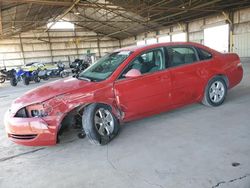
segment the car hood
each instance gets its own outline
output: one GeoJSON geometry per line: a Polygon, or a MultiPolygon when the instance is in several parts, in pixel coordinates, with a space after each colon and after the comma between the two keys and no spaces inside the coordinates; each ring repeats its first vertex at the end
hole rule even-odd
{"type": "Polygon", "coordinates": [[[69,77],[64,79],[59,80],[45,84],[37,88],[31,90],[27,92],[22,96],[13,101],[11,109],[12,112],[15,112],[21,108],[28,105],[43,102],[57,96],[64,94],[83,88],[87,88],[92,85],[97,84],[94,82],[90,82],[82,80],[78,80],[78,79],[69,77]]]}

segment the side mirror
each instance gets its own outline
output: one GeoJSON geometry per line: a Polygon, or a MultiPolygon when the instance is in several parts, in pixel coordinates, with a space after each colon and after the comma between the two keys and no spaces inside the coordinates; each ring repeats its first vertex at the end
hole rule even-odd
{"type": "Polygon", "coordinates": [[[141,75],[141,72],[139,70],[135,69],[133,69],[129,70],[125,75],[125,78],[133,78],[137,77],[141,75]]]}

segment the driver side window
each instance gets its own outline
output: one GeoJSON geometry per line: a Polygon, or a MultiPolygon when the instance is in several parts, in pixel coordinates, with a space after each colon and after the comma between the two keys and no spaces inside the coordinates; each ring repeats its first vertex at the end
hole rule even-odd
{"type": "Polygon", "coordinates": [[[154,50],[148,51],[143,53],[135,58],[125,69],[121,75],[119,79],[125,78],[126,73],[133,69],[137,70],[141,74],[152,73],[163,69],[165,64],[164,63],[164,57],[163,50],[161,49],[156,49],[154,50]]]}

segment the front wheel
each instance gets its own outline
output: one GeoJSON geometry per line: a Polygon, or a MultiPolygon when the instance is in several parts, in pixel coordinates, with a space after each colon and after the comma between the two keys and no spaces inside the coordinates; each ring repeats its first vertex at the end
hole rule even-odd
{"type": "Polygon", "coordinates": [[[34,81],[37,83],[39,83],[41,79],[39,78],[41,77],[35,76],[34,81]]]}
{"type": "Polygon", "coordinates": [[[46,74],[43,78],[43,80],[49,80],[49,76],[46,74]]]}
{"type": "Polygon", "coordinates": [[[60,76],[61,78],[65,78],[65,77],[69,76],[69,73],[63,70],[63,71],[60,72],[60,76]]]}
{"type": "Polygon", "coordinates": [[[204,97],[202,102],[204,105],[211,106],[217,106],[221,105],[224,101],[227,93],[227,86],[223,78],[217,76],[210,80],[205,90],[204,97]]]}
{"type": "Polygon", "coordinates": [[[111,108],[106,105],[102,104],[91,104],[85,108],[83,113],[82,120],[84,130],[89,140],[92,144],[100,145],[104,145],[108,143],[110,141],[118,134],[120,126],[116,118],[113,114],[111,108]]]}
{"type": "Polygon", "coordinates": [[[17,77],[12,77],[11,76],[10,81],[11,86],[17,86],[17,82],[18,82],[16,78],[17,77]]]}

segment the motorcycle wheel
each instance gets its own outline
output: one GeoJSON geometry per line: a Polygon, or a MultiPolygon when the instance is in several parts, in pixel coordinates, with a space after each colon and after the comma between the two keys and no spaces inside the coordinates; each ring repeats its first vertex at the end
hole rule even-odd
{"type": "Polygon", "coordinates": [[[39,78],[41,77],[36,76],[34,79],[35,82],[38,83],[39,83],[41,79],[39,78]]]}
{"type": "Polygon", "coordinates": [[[0,83],[4,83],[6,79],[5,78],[4,76],[0,76],[0,83]]]}
{"type": "Polygon", "coordinates": [[[24,85],[29,85],[29,81],[30,81],[28,77],[23,77],[22,81],[23,79],[23,82],[24,85]]]}
{"type": "Polygon", "coordinates": [[[65,77],[69,76],[69,73],[65,71],[61,71],[60,74],[61,79],[62,78],[66,78],[65,77]]]}
{"type": "Polygon", "coordinates": [[[10,80],[11,87],[12,86],[16,86],[17,84],[17,79],[15,77],[11,77],[10,80]]]}
{"type": "Polygon", "coordinates": [[[49,80],[49,75],[48,77],[47,75],[43,77],[43,80],[49,80]]]}

